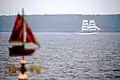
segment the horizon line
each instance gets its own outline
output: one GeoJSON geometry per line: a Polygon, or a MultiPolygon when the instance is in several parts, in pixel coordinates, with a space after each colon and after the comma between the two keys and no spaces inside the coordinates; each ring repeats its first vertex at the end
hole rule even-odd
{"type": "MultiPolygon", "coordinates": [[[[102,13],[94,14],[79,14],[75,13],[77,14],[68,13],[62,14],[64,13],[60,14],[24,14],[27,15],[120,15],[120,13],[106,13],[100,14],[102,13]]],[[[15,14],[0,14],[0,16],[14,16],[18,14],[19,13],[15,14]]]]}

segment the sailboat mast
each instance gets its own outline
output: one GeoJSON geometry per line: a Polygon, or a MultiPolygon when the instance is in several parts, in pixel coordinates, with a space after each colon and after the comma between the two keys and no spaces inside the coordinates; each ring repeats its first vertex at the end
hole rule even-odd
{"type": "Polygon", "coordinates": [[[23,21],[22,19],[23,31],[23,45],[25,42],[25,32],[24,21],[24,8],[22,8],[22,17],[23,21]]]}

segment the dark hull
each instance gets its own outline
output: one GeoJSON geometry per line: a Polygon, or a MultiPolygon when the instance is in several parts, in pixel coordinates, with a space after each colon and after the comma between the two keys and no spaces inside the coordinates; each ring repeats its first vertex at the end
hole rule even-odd
{"type": "Polygon", "coordinates": [[[11,48],[9,48],[9,56],[31,56],[34,52],[36,50],[32,49],[25,49],[24,46],[14,46],[11,48]]]}

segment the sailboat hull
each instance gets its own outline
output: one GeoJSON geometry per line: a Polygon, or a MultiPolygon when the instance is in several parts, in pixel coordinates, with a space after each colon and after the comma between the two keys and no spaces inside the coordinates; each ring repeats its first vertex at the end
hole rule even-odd
{"type": "Polygon", "coordinates": [[[9,56],[32,56],[32,55],[35,51],[35,49],[25,49],[24,46],[15,46],[11,48],[9,48],[9,56]]]}

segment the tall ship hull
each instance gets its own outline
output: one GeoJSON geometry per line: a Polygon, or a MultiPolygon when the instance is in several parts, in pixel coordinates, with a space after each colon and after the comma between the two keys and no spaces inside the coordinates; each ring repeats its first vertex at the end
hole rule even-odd
{"type": "Polygon", "coordinates": [[[102,31],[100,31],[81,31],[81,33],[98,33],[102,31]]]}

